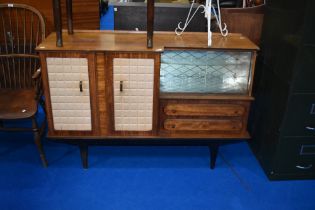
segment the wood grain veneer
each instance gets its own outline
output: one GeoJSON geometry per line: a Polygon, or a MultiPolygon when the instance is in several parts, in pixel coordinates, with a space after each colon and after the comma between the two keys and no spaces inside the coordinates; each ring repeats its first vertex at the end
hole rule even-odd
{"type": "Polygon", "coordinates": [[[232,136],[236,133],[246,136],[248,135],[247,130],[247,121],[250,104],[250,100],[242,100],[214,99],[210,100],[208,99],[204,100],[200,99],[160,99],[160,135],[168,135],[172,136],[188,134],[189,135],[217,135],[218,138],[230,135],[232,136]],[[175,114],[172,110],[176,110],[175,114]]]}
{"type": "Polygon", "coordinates": [[[223,37],[219,34],[213,32],[213,39],[210,49],[207,45],[207,33],[199,32],[187,32],[180,36],[178,36],[173,32],[155,32],[153,39],[154,46],[151,48],[147,48],[146,43],[146,33],[143,32],[121,31],[75,31],[73,35],[69,35],[64,30],[63,35],[63,48],[56,47],[56,34],[54,33],[50,34],[36,49],[39,51],[74,51],[72,50],[81,51],[100,51],[123,52],[162,52],[166,48],[179,49],[177,48],[202,49],[239,50],[258,50],[258,47],[247,38],[239,34],[229,34],[228,37],[223,37]]]}
{"type": "Polygon", "coordinates": [[[240,131],[242,128],[242,121],[240,120],[224,119],[168,119],[164,121],[164,127],[166,130],[183,131],[218,131],[231,132],[240,131]]]}
{"type": "Polygon", "coordinates": [[[245,111],[245,107],[240,105],[230,104],[220,104],[219,106],[215,104],[186,104],[182,103],[184,104],[167,104],[164,109],[164,113],[167,115],[172,116],[241,116],[243,115],[245,111]]]}

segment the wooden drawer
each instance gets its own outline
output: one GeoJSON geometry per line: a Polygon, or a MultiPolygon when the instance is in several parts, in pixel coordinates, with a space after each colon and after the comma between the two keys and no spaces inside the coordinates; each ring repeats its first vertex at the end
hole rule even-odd
{"type": "Polygon", "coordinates": [[[164,121],[164,127],[166,130],[177,131],[240,131],[242,128],[242,121],[240,120],[218,119],[168,119],[164,121]]]}
{"type": "Polygon", "coordinates": [[[248,112],[250,104],[250,100],[241,100],[221,99],[213,97],[216,99],[162,99],[160,102],[160,132],[174,136],[191,135],[191,134],[219,136],[224,135],[228,137],[237,136],[237,137],[241,136],[248,137],[247,126],[247,122],[248,112]]]}
{"type": "Polygon", "coordinates": [[[232,104],[167,104],[164,108],[164,113],[169,116],[231,116],[229,117],[243,116],[245,112],[245,107],[240,105],[232,104]]]}

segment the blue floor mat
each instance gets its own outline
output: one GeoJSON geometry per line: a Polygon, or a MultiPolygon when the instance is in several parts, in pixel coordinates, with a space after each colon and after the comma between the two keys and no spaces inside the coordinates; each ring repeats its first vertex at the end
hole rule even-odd
{"type": "Polygon", "coordinates": [[[106,210],[156,210],[167,209],[174,210],[215,209],[225,210],[258,209],[315,210],[314,196],[315,190],[315,180],[293,181],[269,181],[263,172],[246,142],[224,145],[220,149],[215,170],[209,170],[209,152],[207,147],[169,146],[146,147],[140,146],[124,147],[110,147],[94,146],[89,148],[89,170],[82,169],[79,151],[76,146],[52,142],[44,139],[44,146],[49,164],[48,168],[43,168],[31,134],[27,133],[0,133],[0,209],[39,210],[99,209],[106,210]]]}

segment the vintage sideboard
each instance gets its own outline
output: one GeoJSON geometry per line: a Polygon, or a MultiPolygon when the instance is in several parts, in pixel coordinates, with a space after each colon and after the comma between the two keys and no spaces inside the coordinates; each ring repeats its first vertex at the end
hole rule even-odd
{"type": "Polygon", "coordinates": [[[128,144],[133,141],[139,141],[145,144],[151,142],[175,142],[179,144],[187,142],[210,145],[212,153],[211,167],[214,167],[219,142],[248,139],[247,122],[251,102],[253,98],[251,94],[254,74],[257,46],[248,39],[240,34],[230,34],[227,38],[217,34],[213,34],[213,44],[210,49],[207,45],[207,33],[188,32],[179,37],[171,32],[155,32],[153,48],[146,48],[146,33],[134,32],[75,31],[73,35],[63,34],[63,47],[56,47],[56,34],[51,34],[37,48],[40,55],[48,123],[48,137],[53,139],[71,143],[77,143],[80,147],[83,166],[87,168],[87,149],[90,144],[98,143],[119,142],[123,144],[128,144]]]}

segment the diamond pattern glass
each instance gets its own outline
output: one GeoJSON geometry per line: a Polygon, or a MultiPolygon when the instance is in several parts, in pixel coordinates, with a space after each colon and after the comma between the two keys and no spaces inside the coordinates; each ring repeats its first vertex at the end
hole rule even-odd
{"type": "Polygon", "coordinates": [[[161,58],[160,85],[160,91],[163,92],[190,93],[223,93],[244,94],[248,94],[248,86],[251,70],[251,52],[233,51],[215,51],[189,50],[178,51],[180,50],[167,50],[162,53],[161,58]]]}

